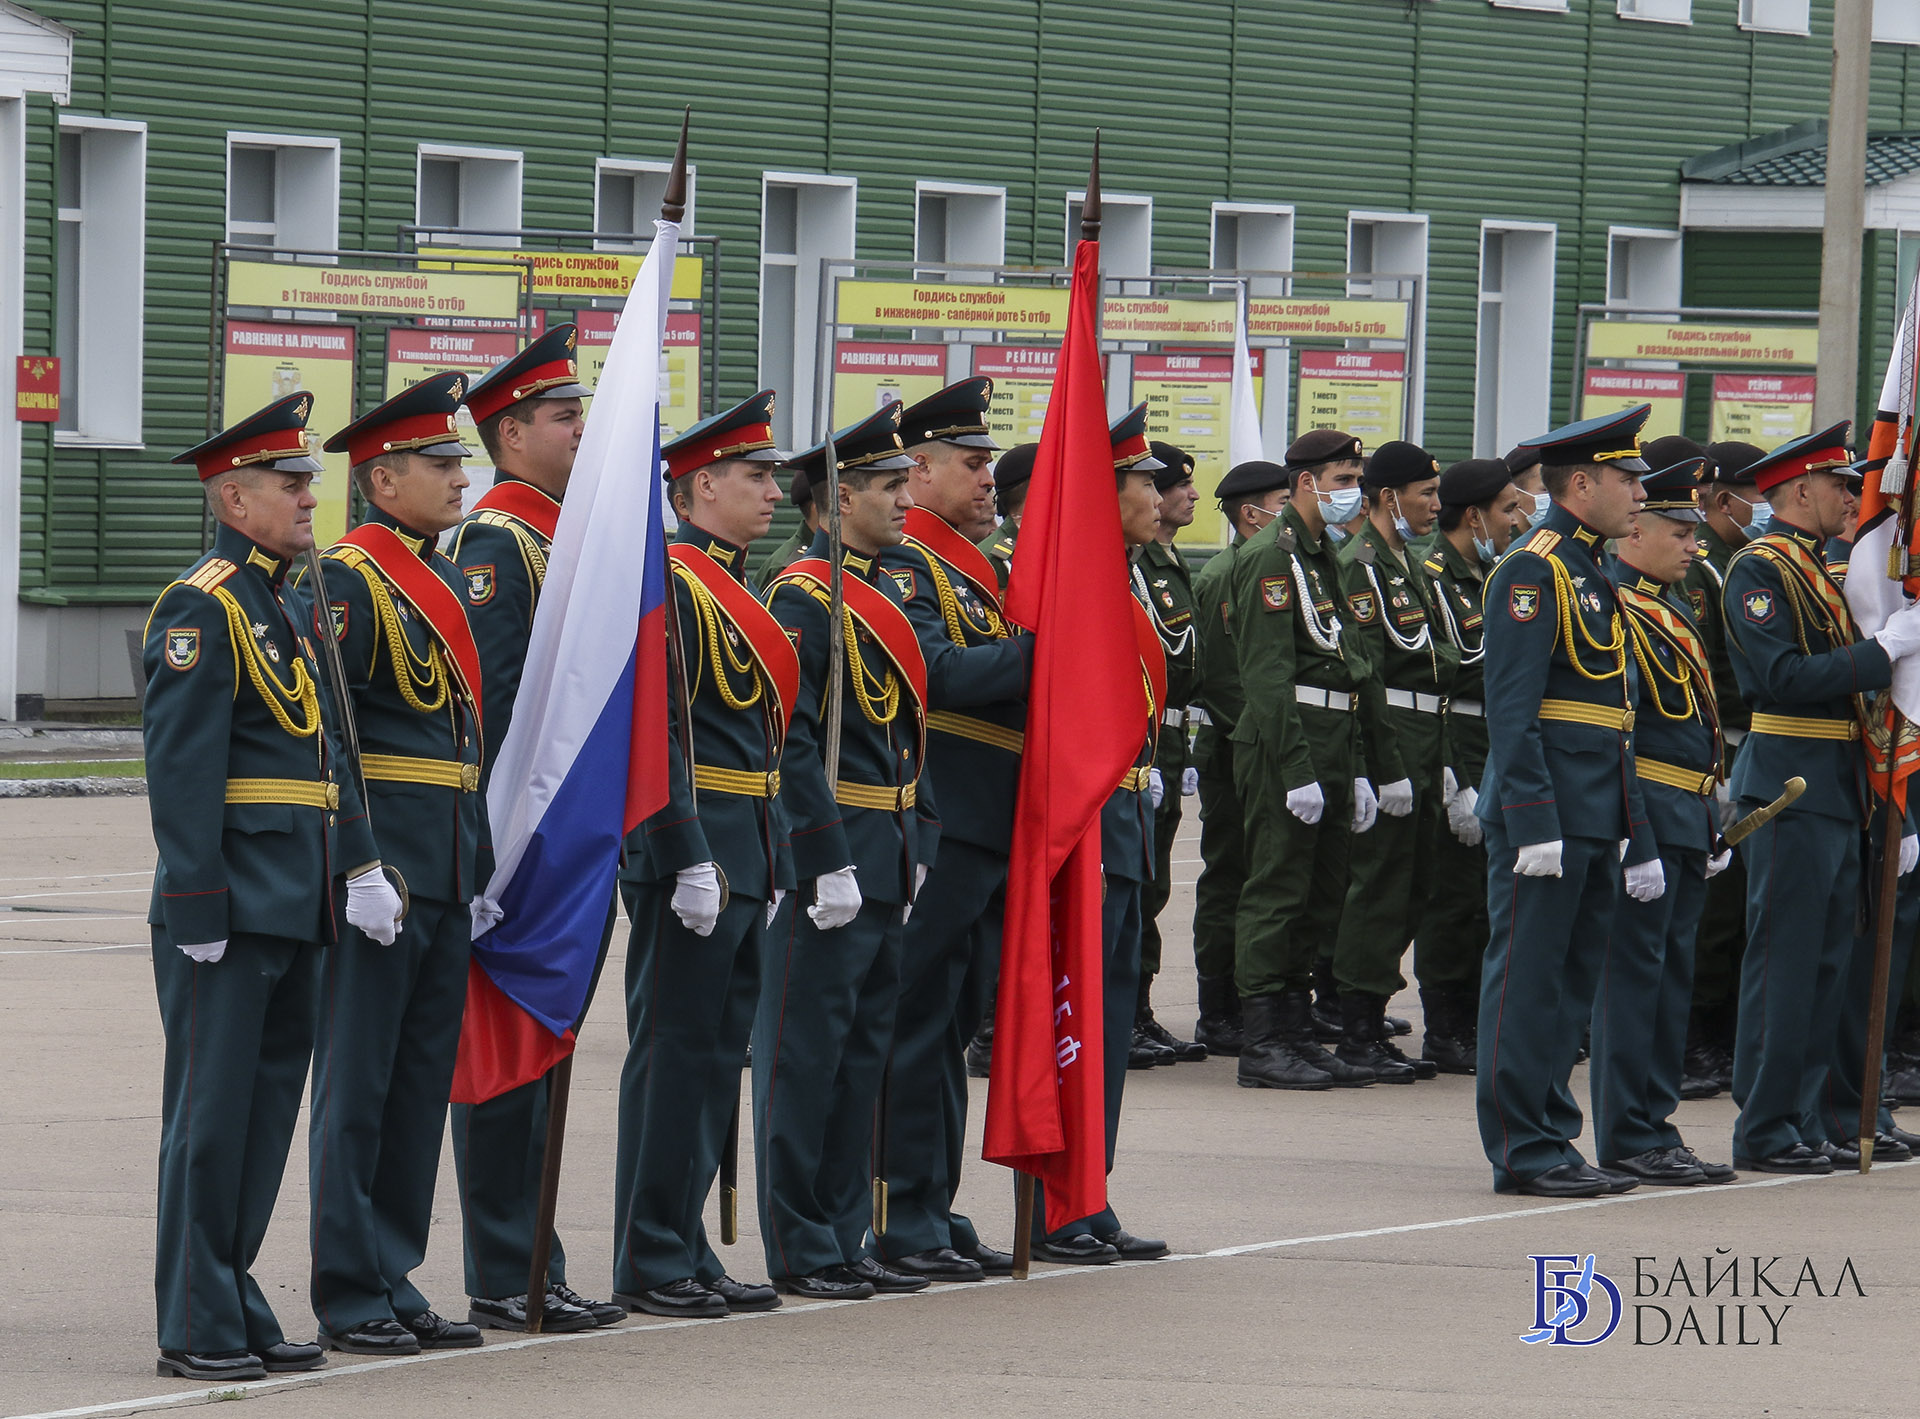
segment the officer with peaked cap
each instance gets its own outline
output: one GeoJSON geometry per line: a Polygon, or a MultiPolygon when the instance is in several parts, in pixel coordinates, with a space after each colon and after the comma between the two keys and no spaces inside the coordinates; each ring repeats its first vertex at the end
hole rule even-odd
{"type": "Polygon", "coordinates": [[[1228,583],[1235,555],[1285,507],[1290,477],[1280,464],[1252,460],[1233,467],[1216,488],[1221,510],[1233,531],[1234,541],[1211,558],[1193,581],[1199,662],[1197,699],[1190,712],[1196,726],[1192,756],[1197,773],[1202,867],[1197,884],[1193,931],[1199,1009],[1194,1039],[1212,1054],[1238,1057],[1242,1043],[1240,996],[1234,985],[1234,920],[1246,872],[1243,809],[1234,786],[1232,733],[1243,702],[1225,615],[1228,583]]]}
{"type": "Polygon", "coordinates": [[[1709,877],[1725,869],[1732,852],[1717,848],[1713,798],[1720,771],[1717,711],[1705,643],[1678,589],[1696,558],[1695,531],[1702,521],[1695,494],[1705,459],[1700,447],[1676,436],[1653,441],[1644,451],[1646,499],[1628,536],[1619,541],[1613,576],[1635,666],[1634,769],[1646,809],[1646,821],[1637,825],[1626,864],[1659,861],[1661,891],[1630,884],[1618,903],[1592,1018],[1591,1086],[1595,1151],[1603,1167],[1653,1185],[1682,1186],[1733,1180],[1733,1168],[1701,1159],[1688,1148],[1671,1117],[1680,1100],[1694,936],[1709,877]]]}
{"type": "Polygon", "coordinates": [[[1161,966],[1161,936],[1157,921],[1171,894],[1171,853],[1181,816],[1182,798],[1198,792],[1198,776],[1190,761],[1188,709],[1198,687],[1198,658],[1192,583],[1186,560],[1172,545],[1178,531],[1192,523],[1196,502],[1193,455],[1167,442],[1151,442],[1152,457],[1164,466],[1152,474],[1160,499],[1157,535],[1136,552],[1133,570],[1134,592],[1151,615],[1167,661],[1168,687],[1155,761],[1164,789],[1154,815],[1155,873],[1143,887],[1141,961],[1138,1012],[1131,1046],[1135,1067],[1205,1059],[1205,1046],[1175,1037],[1154,1018],[1150,998],[1152,983],[1161,966]]]}
{"type": "Polygon", "coordinates": [[[901,441],[916,463],[905,540],[879,554],[917,631],[929,675],[928,772],[941,812],[940,854],[917,901],[902,953],[902,981],[886,1120],[891,1220],[876,1254],[891,1268],[941,1281],[969,1281],[1011,1272],[1012,1255],[984,1245],[969,1218],[952,1211],[964,1157],[967,1096],[964,1050],[978,1025],[978,996],[968,988],[969,971],[980,961],[997,961],[1000,921],[992,906],[1005,878],[1023,737],[1029,652],[1000,615],[1000,579],[975,542],[991,525],[993,441],[986,426],[992,381],[977,377],[958,382],[902,412],[901,441]]]}
{"type": "MultiPolygon", "coordinates": [[[[579,382],[574,324],[555,327],[473,384],[465,400],[496,473],[494,485],[455,531],[448,553],[463,572],[468,617],[480,659],[485,716],[482,796],[511,721],[553,537],[584,425],[583,400],[590,392],[579,382]]],[[[547,1083],[544,1078],[477,1105],[455,1103],[451,1109],[453,1153],[461,1201],[469,1320],[485,1328],[524,1331],[527,1286],[546,1136],[547,1083]]],[[[566,1254],[556,1230],[552,1238],[542,1329],[557,1334],[624,1319],[624,1307],[581,1297],[566,1285],[566,1254]]],[[[492,871],[491,845],[483,842],[478,881],[483,888],[492,871]]],[[[599,959],[604,962],[614,917],[614,891],[608,883],[608,924],[599,959]]]]}
{"type": "MultiPolygon", "coordinates": [[[[1780,446],[1750,467],[1756,490],[1772,509],[1768,531],[1737,551],[1728,563],[1724,601],[1730,659],[1751,714],[1750,731],[1735,760],[1731,783],[1737,819],[1780,798],[1787,777],[1804,778],[1805,794],[1740,843],[1748,878],[1747,947],[1743,958],[1733,1094],[1740,1111],[1733,1136],[1736,1168],[1802,1174],[1832,1171],[1819,1099],[1842,1005],[1862,863],[1860,836],[1873,814],[1862,735],[1869,729],[1867,695],[1890,685],[1892,661],[1920,651],[1920,607],[1898,610],[1874,636],[1863,638],[1820,554],[1827,540],[1842,533],[1852,512],[1846,422],[1780,446]]],[[[1912,869],[1920,844],[1909,821],[1898,847],[1902,874],[1912,869]]]]}
{"type": "MultiPolygon", "coordinates": [[[[1646,817],[1632,769],[1632,707],[1627,634],[1601,560],[1605,539],[1629,535],[1644,495],[1638,433],[1651,407],[1641,406],[1561,428],[1527,443],[1541,454],[1543,484],[1553,503],[1540,525],[1500,561],[1487,583],[1484,668],[1489,755],[1476,809],[1485,826],[1491,939],[1482,975],[1476,1089],[1479,1129],[1497,1191],[1572,1198],[1630,1189],[1634,1179],[1592,1169],[1573,1144],[1582,1120],[1568,1083],[1592,1002],[1622,884],[1622,849],[1646,817]]],[[[1629,868],[1625,885],[1657,894],[1658,860],[1629,868]]]]}
{"type": "Polygon", "coordinates": [[[786,457],[773,444],[774,393],[766,390],[693,427],[661,448],[672,497],[687,511],[668,548],[688,703],[672,696],[669,804],[629,833],[620,882],[631,926],[625,979],[629,1044],[621,1080],[615,1179],[614,1300],[647,1314],[696,1317],[773,1309],[781,1303],[772,1287],[731,1279],[709,1243],[702,1216],[736,1112],[759,982],[766,922],[794,879],[784,814],[777,803],[782,751],[797,692],[798,665],[786,635],[760,603],[746,571],[747,547],[766,532],[782,493],[775,471],[786,457]],[[677,748],[691,744],[692,773],[677,748]]]}
{"type": "Polygon", "coordinates": [[[1447,828],[1435,841],[1429,900],[1415,935],[1416,967],[1423,1013],[1422,1057],[1443,1073],[1473,1074],[1475,1066],[1479,981],[1489,936],[1483,830],[1475,810],[1488,755],[1484,679],[1484,583],[1499,557],[1530,527],[1534,502],[1513,483],[1504,459],[1471,459],[1451,465],[1440,478],[1438,532],[1422,565],[1433,592],[1434,634],[1452,647],[1460,660],[1443,718],[1448,763],[1443,784],[1447,828]]]}
{"type": "Polygon", "coordinates": [[[925,668],[914,629],[899,605],[898,589],[877,564],[877,552],[903,537],[911,467],[898,439],[899,404],[893,402],[833,436],[838,488],[830,477],[825,442],[796,456],[797,477],[838,500],[843,600],[839,626],[833,618],[832,543],[825,533],[768,589],[765,602],[798,651],[801,678],[781,788],[799,885],[775,918],[763,960],[753,1055],[755,1155],[763,1243],[776,1287],[809,1299],[855,1299],[926,1289],[927,1277],[895,1271],[868,1254],[863,1241],[873,1217],[870,1184],[885,1160],[875,1158],[874,1121],[893,1037],[900,982],[900,952],[915,893],[933,859],[939,822],[921,773],[925,742],[925,668]],[[826,762],[833,638],[842,642],[839,748],[830,779],[826,762]]]}
{"type": "Polygon", "coordinates": [[[205,1382],[238,1381],[325,1364],[319,1345],[289,1342],[251,1269],[275,1206],[311,1055],[321,948],[338,940],[340,911],[390,934],[394,894],[383,879],[354,780],[340,765],[334,702],[321,692],[311,607],[285,582],[290,563],[312,546],[312,476],[322,471],[305,428],[314,397],[302,392],[277,401],[171,461],[195,465],[217,528],[213,548],[158,596],[145,628],[143,729],[157,865],[150,911],[154,975],[165,1039],[155,1269],[160,1374],[205,1382]]]}
{"type": "Polygon", "coordinates": [[[311,1299],[326,1346],[351,1354],[392,1355],[481,1344],[478,1327],[440,1317],[409,1278],[426,1254],[449,1094],[465,1003],[483,802],[480,795],[482,675],[466,611],[465,578],[436,544],[461,518],[464,447],[455,429],[467,376],[432,374],[329,438],[326,450],[347,453],[356,485],[368,505],[367,520],[325,553],[327,611],[344,663],[368,791],[368,814],[381,857],[407,884],[409,903],[397,937],[370,929],[351,930],[324,961],[311,1102],[309,1157],[313,1255],[311,1299]]]}

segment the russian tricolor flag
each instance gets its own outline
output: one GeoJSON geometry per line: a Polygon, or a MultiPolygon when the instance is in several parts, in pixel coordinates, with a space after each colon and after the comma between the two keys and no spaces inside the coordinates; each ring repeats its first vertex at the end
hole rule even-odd
{"type": "Polygon", "coordinates": [[[656,221],[656,237],[635,279],[605,363],[557,525],[510,732],[496,760],[487,796],[497,868],[484,894],[472,902],[474,933],[465,1017],[452,1092],[454,1102],[479,1103],[540,1077],[573,1049],[572,1025],[585,1006],[626,833],[667,802],[669,734],[665,618],[665,557],[658,396],[661,353],[679,226],[656,221]]]}

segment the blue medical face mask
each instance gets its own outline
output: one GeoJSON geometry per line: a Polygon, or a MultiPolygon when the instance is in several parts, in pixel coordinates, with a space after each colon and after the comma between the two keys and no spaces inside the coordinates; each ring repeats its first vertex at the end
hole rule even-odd
{"type": "Polygon", "coordinates": [[[1750,541],[1767,534],[1770,528],[1773,517],[1773,508],[1767,500],[1751,501],[1734,494],[1741,501],[1747,504],[1750,510],[1750,519],[1743,531],[1746,540],[1750,541]]]}
{"type": "Polygon", "coordinates": [[[1350,521],[1361,512],[1363,501],[1363,491],[1356,486],[1319,494],[1318,501],[1323,518],[1330,529],[1336,530],[1338,536],[1345,536],[1344,532],[1338,532],[1336,525],[1350,521]]]}
{"type": "Polygon", "coordinates": [[[1535,510],[1529,524],[1529,528],[1538,527],[1548,514],[1552,506],[1552,499],[1550,494],[1544,490],[1534,495],[1535,510]]]}
{"type": "Polygon", "coordinates": [[[1395,498],[1395,511],[1393,522],[1396,532],[1404,542],[1412,542],[1414,535],[1410,523],[1403,514],[1396,493],[1395,498]]]}
{"type": "Polygon", "coordinates": [[[1475,536],[1471,541],[1481,565],[1491,567],[1496,561],[1498,555],[1491,540],[1475,536]]]}

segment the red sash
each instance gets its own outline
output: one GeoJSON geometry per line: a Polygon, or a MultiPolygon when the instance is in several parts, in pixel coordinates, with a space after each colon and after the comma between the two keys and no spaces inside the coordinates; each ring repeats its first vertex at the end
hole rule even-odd
{"type": "Polygon", "coordinates": [[[375,565],[383,577],[424,620],[445,653],[447,661],[479,718],[481,709],[481,663],[462,602],[421,557],[392,529],[379,523],[365,523],[349,532],[338,541],[356,549],[375,565]]]}
{"type": "MultiPolygon", "coordinates": [[[[842,584],[846,609],[873,635],[907,683],[915,703],[915,715],[920,743],[918,762],[924,762],[925,718],[928,700],[927,671],[914,628],[899,607],[874,586],[856,576],[843,573],[842,584]]],[[[774,585],[794,579],[808,579],[830,594],[832,565],[822,558],[806,558],[789,566],[774,585]]]]}
{"type": "Polygon", "coordinates": [[[799,686],[799,661],[782,627],[753,595],[707,552],[693,544],[673,542],[667,552],[682,571],[698,580],[745,640],[774,696],[782,736],[789,725],[799,686]]]}
{"type": "Polygon", "coordinates": [[[496,483],[476,504],[474,510],[495,512],[511,516],[525,523],[549,543],[553,540],[560,510],[560,503],[531,484],[516,480],[496,483]]]}
{"type": "Polygon", "coordinates": [[[970,583],[985,602],[997,612],[1001,610],[999,580],[987,556],[935,514],[917,506],[908,510],[905,525],[906,536],[954,568],[970,583]]]}
{"type": "Polygon", "coordinates": [[[1153,615],[1136,597],[1129,597],[1135,611],[1134,627],[1149,700],[1148,714],[1150,725],[1148,744],[1157,743],[1158,730],[1168,690],[1166,658],[1153,615]]]}

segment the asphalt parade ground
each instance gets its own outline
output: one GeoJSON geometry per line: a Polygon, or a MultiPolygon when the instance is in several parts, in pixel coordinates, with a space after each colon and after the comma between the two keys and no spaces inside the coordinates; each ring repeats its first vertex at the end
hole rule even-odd
{"type": "MultiPolygon", "coordinates": [[[[482,1349],[371,1363],[336,1355],[326,1370],[222,1390],[154,1377],[152,1274],[161,1041],[144,919],[153,855],[144,798],[0,802],[0,1416],[152,1413],[233,1398],[280,1416],[706,1414],[899,1418],[1182,1415],[1465,1416],[1815,1415],[1912,1412],[1911,1347],[1920,1308],[1920,1168],[1882,1165],[1869,1178],[1767,1179],[1564,1204],[1493,1195],[1474,1125],[1471,1078],[1313,1094],[1239,1090],[1228,1059],[1135,1073],[1130,1079],[1112,1196],[1127,1227],[1171,1242],[1171,1260],[1090,1269],[1037,1266],[1030,1282],[997,1281],[858,1303],[795,1304],[768,1315],[685,1323],[636,1317],[612,1329],[558,1337],[491,1337],[482,1349]],[[1526,1343],[1542,1307],[1551,1325],[1526,1343]],[[1597,1274],[1579,1295],[1587,1256],[1597,1274]]],[[[623,1048],[622,929],[580,1043],[560,1207],[573,1285],[597,1297],[609,1291],[615,1092],[623,1048]]],[[[305,1129],[300,1129],[258,1274],[291,1338],[309,1338],[305,1129]]],[[[1191,819],[1180,837],[1158,1013],[1184,1035],[1195,1014],[1188,932],[1198,855],[1191,819]]],[[[458,1200],[444,1154],[432,1248],[416,1278],[441,1312],[464,1320],[458,1200]]],[[[996,1246],[1011,1241],[1010,1175],[981,1163],[970,1174],[960,1202],[996,1246]]],[[[1726,1160],[1734,1108],[1723,1098],[1681,1105],[1680,1125],[1698,1152],[1726,1160]]],[[[732,1273],[766,1277],[750,1196],[732,1273]]],[[[1410,990],[1392,1008],[1417,1022],[1419,1011],[1410,990]]],[[[985,1081],[975,1081],[975,1156],[985,1081]]]]}

